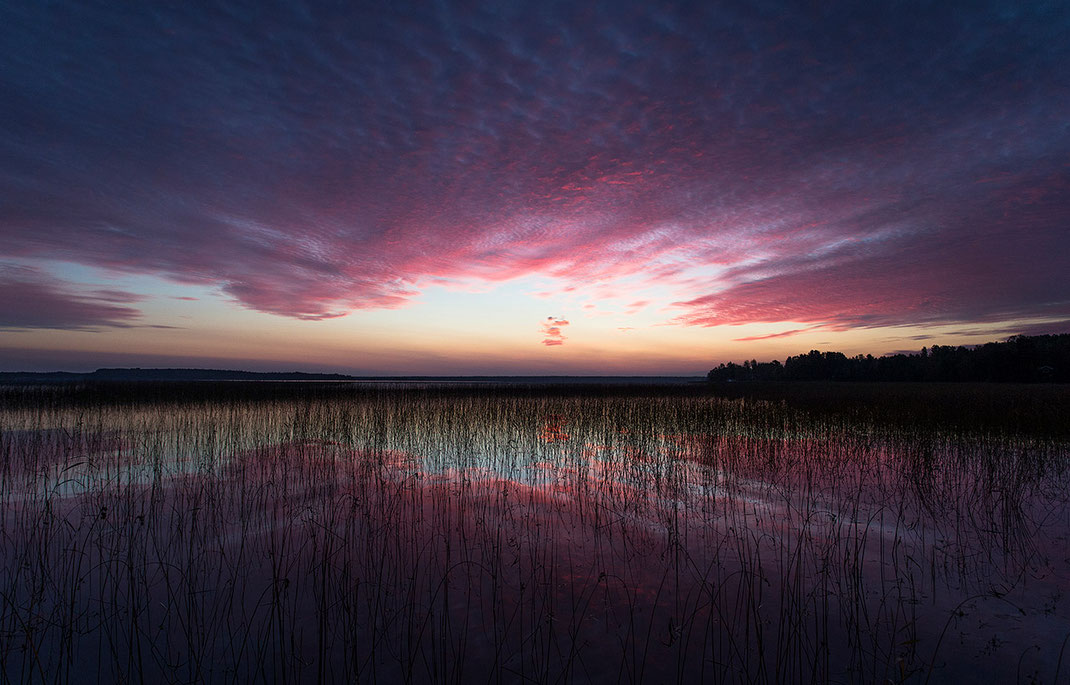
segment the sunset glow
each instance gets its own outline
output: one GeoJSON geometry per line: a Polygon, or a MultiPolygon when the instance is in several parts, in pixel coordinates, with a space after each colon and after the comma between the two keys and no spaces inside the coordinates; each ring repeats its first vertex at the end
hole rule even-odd
{"type": "Polygon", "coordinates": [[[89,370],[102,366],[181,366],[383,374],[700,375],[719,361],[780,358],[815,348],[873,354],[999,339],[1013,334],[1070,332],[1070,7],[1008,4],[901,6],[702,4],[655,8],[649,3],[381,4],[219,3],[214,9],[87,3],[10,3],[0,10],[2,104],[0,112],[0,370],[89,370]]]}

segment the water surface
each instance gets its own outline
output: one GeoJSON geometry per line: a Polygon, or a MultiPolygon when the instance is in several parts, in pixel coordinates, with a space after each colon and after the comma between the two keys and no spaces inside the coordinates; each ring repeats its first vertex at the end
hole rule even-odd
{"type": "Polygon", "coordinates": [[[134,680],[448,682],[1055,682],[1070,675],[1064,648],[1070,634],[1067,446],[1056,440],[981,431],[914,430],[802,413],[781,404],[681,394],[539,394],[428,393],[421,388],[383,388],[296,400],[213,400],[61,406],[9,406],[0,413],[3,676],[12,682],[134,680]]]}

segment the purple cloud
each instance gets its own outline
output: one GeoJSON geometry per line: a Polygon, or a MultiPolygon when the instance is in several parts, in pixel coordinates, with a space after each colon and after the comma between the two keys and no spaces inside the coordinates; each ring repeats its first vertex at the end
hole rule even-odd
{"type": "Polygon", "coordinates": [[[722,288],[705,295],[675,304],[686,311],[677,318],[678,323],[706,326],[760,322],[792,321],[839,329],[924,323],[987,322],[1035,317],[1060,317],[1070,314],[1070,294],[1064,274],[1070,245],[1064,232],[1044,230],[1055,217],[1070,215],[1070,196],[1061,191],[1067,186],[1062,179],[1042,179],[1026,187],[1016,184],[986,191],[987,196],[971,196],[973,206],[957,208],[957,215],[944,218],[938,230],[925,227],[941,200],[931,199],[842,223],[821,248],[809,248],[800,255],[789,247],[773,247],[767,260],[729,269],[722,288]],[[893,216],[901,224],[901,230],[887,229],[893,216]]]}
{"type": "Polygon", "coordinates": [[[744,337],[732,339],[736,342],[747,342],[774,339],[793,336],[797,334],[814,330],[814,326],[810,328],[796,329],[779,332],[771,334],[744,337]]]}
{"type": "Polygon", "coordinates": [[[128,327],[140,317],[140,311],[117,303],[135,302],[142,298],[136,295],[112,290],[79,294],[72,284],[57,282],[34,269],[0,265],[0,329],[30,329],[39,328],[89,330],[104,327],[128,327]]]}
{"type": "MultiPolygon", "coordinates": [[[[416,3],[387,13],[373,5],[265,7],[253,14],[230,2],[209,16],[191,4],[137,12],[120,3],[11,4],[0,9],[5,107],[1,113],[0,252],[23,261],[61,260],[218,288],[248,309],[304,319],[326,319],[363,308],[402,307],[427,284],[453,278],[495,282],[526,275],[553,276],[574,289],[625,278],[674,290],[683,325],[794,321],[840,329],[913,323],[974,322],[1067,314],[1070,261],[1070,137],[1067,132],[1070,8],[937,5],[907,13],[893,6],[807,9],[793,5],[657,8],[642,2],[454,7],[416,3]]],[[[78,301],[88,320],[126,322],[122,301],[88,293],[78,301]]]]}

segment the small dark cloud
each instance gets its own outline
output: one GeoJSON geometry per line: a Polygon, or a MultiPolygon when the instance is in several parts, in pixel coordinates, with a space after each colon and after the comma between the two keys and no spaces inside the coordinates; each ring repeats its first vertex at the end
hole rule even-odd
{"type": "Polygon", "coordinates": [[[86,296],[96,300],[115,303],[128,304],[144,301],[147,297],[145,295],[112,289],[97,289],[88,292],[86,296]]]}

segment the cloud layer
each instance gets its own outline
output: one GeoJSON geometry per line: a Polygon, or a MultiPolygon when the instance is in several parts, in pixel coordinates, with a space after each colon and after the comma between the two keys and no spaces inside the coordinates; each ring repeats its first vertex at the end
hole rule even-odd
{"type": "MultiPolygon", "coordinates": [[[[1070,9],[1064,6],[936,5],[909,11],[891,5],[827,4],[818,10],[748,3],[663,11],[645,3],[495,3],[462,9],[417,2],[409,6],[225,3],[208,12],[185,3],[169,8],[92,3],[20,3],[0,8],[0,78],[6,101],[0,112],[0,253],[23,262],[59,260],[217,287],[246,308],[302,319],[330,318],[361,308],[402,307],[427,284],[446,277],[497,281],[527,275],[554,276],[566,287],[630,280],[673,288],[679,324],[700,326],[789,321],[836,328],[1070,316],[1070,137],[1066,124],[1070,103],[1070,9]]],[[[5,295],[5,325],[79,327],[128,323],[137,313],[120,303],[38,280],[10,277],[26,296],[5,295]]]]}

